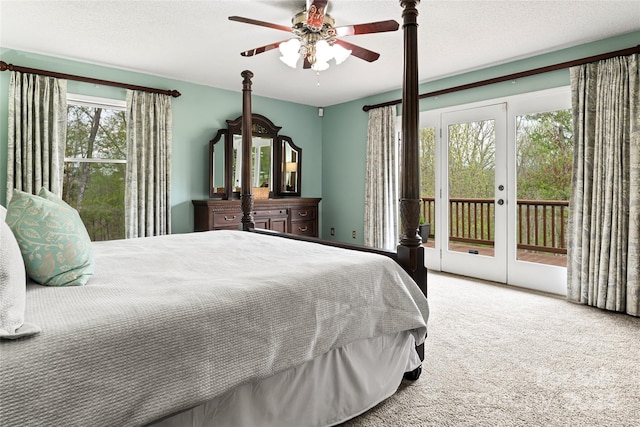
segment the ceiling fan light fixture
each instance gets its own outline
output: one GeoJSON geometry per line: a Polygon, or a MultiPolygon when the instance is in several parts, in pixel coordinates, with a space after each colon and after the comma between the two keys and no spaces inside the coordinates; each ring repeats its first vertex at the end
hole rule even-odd
{"type": "Polygon", "coordinates": [[[311,69],[315,71],[323,71],[329,68],[329,66],[328,62],[323,61],[319,61],[317,60],[316,62],[312,64],[311,69]]]}
{"type": "Polygon", "coordinates": [[[299,39],[294,38],[280,44],[279,47],[282,56],[280,57],[281,61],[290,67],[295,68],[300,56],[300,52],[299,54],[301,44],[299,39]]]}
{"type": "Polygon", "coordinates": [[[352,51],[338,44],[335,44],[332,46],[333,56],[335,59],[336,64],[340,64],[343,62],[351,55],[352,51]]]}
{"type": "Polygon", "coordinates": [[[322,62],[326,63],[334,57],[334,53],[332,48],[326,40],[320,40],[316,42],[315,52],[316,51],[316,62],[322,62]]]}
{"type": "Polygon", "coordinates": [[[380,57],[378,53],[342,40],[338,37],[365,34],[380,33],[398,30],[399,24],[393,20],[381,21],[335,27],[335,21],[326,11],[329,0],[307,0],[307,8],[293,16],[291,27],[239,16],[229,16],[229,20],[265,27],[293,34],[294,38],[282,42],[272,43],[242,52],[242,56],[249,57],[278,48],[281,53],[280,60],[290,67],[295,68],[299,62],[300,57],[304,58],[302,68],[307,69],[312,68],[317,71],[329,69],[329,61],[333,59],[336,65],[341,64],[351,55],[368,62],[376,61],[380,57]]]}

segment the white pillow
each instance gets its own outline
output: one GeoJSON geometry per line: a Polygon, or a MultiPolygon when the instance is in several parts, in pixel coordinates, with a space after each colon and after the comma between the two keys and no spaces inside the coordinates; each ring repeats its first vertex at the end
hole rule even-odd
{"type": "Polygon", "coordinates": [[[6,212],[6,208],[4,206],[0,205],[0,223],[3,222],[5,222],[6,212]]]}
{"type": "MultiPolygon", "coordinates": [[[[39,333],[41,329],[36,325],[24,322],[24,316],[26,293],[26,274],[24,262],[16,239],[9,227],[3,219],[0,223],[0,339],[15,339],[39,333]]],[[[1,211],[0,215],[4,215],[1,211]]]]}

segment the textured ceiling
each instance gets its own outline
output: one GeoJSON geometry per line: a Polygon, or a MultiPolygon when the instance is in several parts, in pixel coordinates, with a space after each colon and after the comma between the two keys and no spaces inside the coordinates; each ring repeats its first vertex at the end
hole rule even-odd
{"type": "MultiPolygon", "coordinates": [[[[305,1],[59,1],[0,0],[0,46],[130,70],[237,91],[241,90],[241,71],[247,69],[254,72],[253,94],[316,106],[327,106],[400,88],[402,84],[403,40],[401,32],[353,36],[344,39],[381,54],[379,61],[368,63],[354,57],[319,74],[311,70],[292,69],[281,63],[277,49],[249,58],[239,56],[241,51],[290,38],[286,32],[230,21],[226,17],[236,15],[288,26],[293,15],[304,8],[305,1]]],[[[419,5],[419,80],[423,82],[630,32],[640,30],[640,1],[487,1],[423,0],[419,5]]],[[[358,1],[330,0],[328,11],[335,19],[337,26],[392,19],[402,23],[402,9],[397,0],[358,1]]]]}

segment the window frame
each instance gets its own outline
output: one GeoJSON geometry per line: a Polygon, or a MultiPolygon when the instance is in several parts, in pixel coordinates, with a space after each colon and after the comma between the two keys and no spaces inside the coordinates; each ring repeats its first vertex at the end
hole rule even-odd
{"type": "MultiPolygon", "coordinates": [[[[118,201],[116,205],[109,203],[109,208],[116,208],[115,215],[108,209],[105,216],[104,206],[97,202],[99,206],[92,203],[88,204],[80,203],[79,200],[70,201],[64,200],[80,212],[83,222],[90,220],[92,225],[85,224],[92,240],[98,241],[125,238],[126,234],[126,224],[124,223],[126,215],[126,204],[124,198],[117,197],[118,201]],[[101,211],[101,215],[96,216],[96,208],[101,211]]],[[[118,126],[126,125],[126,118],[127,104],[125,100],[98,97],[67,93],[67,118],[66,125],[69,126],[69,111],[74,108],[83,107],[95,110],[99,108],[109,113],[105,116],[117,114],[118,126]]],[[[63,178],[66,182],[68,168],[88,168],[89,176],[93,176],[94,168],[114,168],[120,170],[124,169],[122,180],[126,180],[127,156],[126,147],[119,147],[125,150],[119,153],[109,152],[120,158],[80,157],[68,157],[66,146],[63,160],[64,170],[63,178]]],[[[114,191],[123,192],[126,198],[126,183],[122,182],[123,187],[117,187],[114,191]]],[[[82,156],[84,149],[78,151],[74,149],[72,154],[82,156]]],[[[100,199],[109,198],[102,192],[98,193],[100,199]]],[[[119,145],[121,146],[123,142],[120,136],[119,145]]],[[[104,124],[101,116],[100,127],[104,124]]],[[[100,155],[98,150],[92,154],[100,155]]],[[[119,131],[123,130],[120,126],[119,131]]]]}
{"type": "MultiPolygon", "coordinates": [[[[67,93],[67,105],[76,105],[95,108],[101,108],[120,111],[126,111],[127,107],[126,100],[122,100],[110,98],[105,98],[71,93],[67,93]]],[[[128,160],[124,159],[87,158],[68,157],[64,156],[64,163],[71,163],[75,162],[80,163],[103,163],[126,164],[128,160]]]]}

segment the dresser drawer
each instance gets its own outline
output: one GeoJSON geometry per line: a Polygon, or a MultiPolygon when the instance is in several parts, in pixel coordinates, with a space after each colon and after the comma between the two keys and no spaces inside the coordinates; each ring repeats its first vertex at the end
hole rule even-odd
{"type": "Polygon", "coordinates": [[[288,216],[287,209],[262,209],[260,210],[256,210],[252,212],[252,215],[257,218],[264,218],[262,217],[271,218],[287,218],[288,216]]]}
{"type": "Polygon", "coordinates": [[[224,227],[238,226],[241,222],[242,217],[242,213],[239,211],[231,211],[227,212],[213,212],[213,228],[224,227]]]}
{"type": "Polygon", "coordinates": [[[296,221],[291,223],[291,234],[313,237],[317,237],[316,221],[312,220],[310,221],[296,221]]]}
{"type": "Polygon", "coordinates": [[[288,211],[285,207],[284,209],[262,209],[254,211],[252,214],[254,218],[254,224],[256,228],[261,228],[281,232],[286,232],[288,217],[288,211]]]}
{"type": "Polygon", "coordinates": [[[307,221],[314,220],[317,218],[317,207],[293,207],[291,210],[291,222],[303,221],[307,221]]]}

